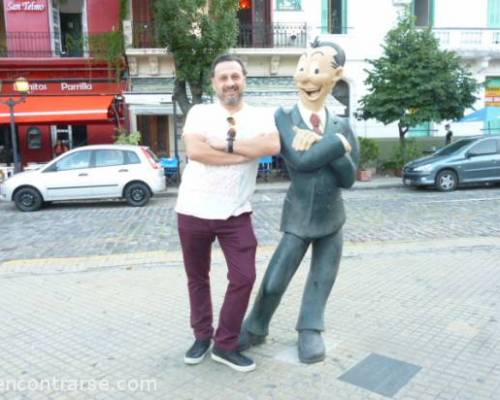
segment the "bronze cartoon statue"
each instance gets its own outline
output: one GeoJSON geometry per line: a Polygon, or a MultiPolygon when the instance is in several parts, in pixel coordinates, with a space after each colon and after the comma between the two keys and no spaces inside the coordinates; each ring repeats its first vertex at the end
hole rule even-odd
{"type": "Polygon", "coordinates": [[[264,342],[268,332],[269,323],[286,289],[309,247],[312,246],[312,259],[296,327],[298,334],[298,356],[302,363],[314,363],[325,359],[325,347],[321,333],[324,329],[324,315],[325,307],[337,274],[343,246],[342,227],[346,219],[340,188],[349,188],[354,184],[359,156],[359,148],[357,140],[345,119],[332,115],[325,106],[325,102],[342,75],[345,55],[341,47],[334,43],[316,41],[299,60],[294,78],[299,91],[299,101],[291,110],[278,109],[275,116],[281,142],[281,153],[289,172],[291,183],[284,202],[281,224],[282,238],[269,264],[253,307],[243,325],[240,337],[240,349],[244,350],[264,342]]]}

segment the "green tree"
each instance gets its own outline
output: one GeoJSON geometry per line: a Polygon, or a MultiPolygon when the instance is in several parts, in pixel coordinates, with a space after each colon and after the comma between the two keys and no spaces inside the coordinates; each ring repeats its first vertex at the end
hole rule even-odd
{"type": "Polygon", "coordinates": [[[439,43],[430,29],[416,29],[413,17],[408,16],[401,19],[396,27],[387,33],[383,47],[383,56],[374,60],[367,60],[373,67],[366,71],[368,75],[365,81],[369,93],[361,98],[357,118],[362,119],[375,119],[385,124],[398,122],[400,143],[404,147],[404,138],[409,128],[424,122],[440,122],[444,120],[457,120],[463,116],[464,110],[472,106],[476,99],[474,94],[479,87],[468,71],[460,64],[458,56],[453,52],[439,49],[439,43]]]}
{"type": "Polygon", "coordinates": [[[236,15],[239,5],[239,0],[155,0],[155,19],[160,45],[165,46],[174,58],[176,73],[174,95],[185,114],[193,104],[200,103],[203,93],[207,93],[209,89],[210,68],[213,61],[217,56],[234,46],[237,36],[238,21],[236,15]],[[188,84],[192,98],[192,102],[190,102],[186,92],[188,84]]]}

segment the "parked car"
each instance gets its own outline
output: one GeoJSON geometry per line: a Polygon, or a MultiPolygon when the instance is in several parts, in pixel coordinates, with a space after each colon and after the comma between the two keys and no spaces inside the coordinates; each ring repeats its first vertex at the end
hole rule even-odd
{"type": "Polygon", "coordinates": [[[482,136],[462,139],[446,146],[431,155],[410,162],[403,167],[403,184],[411,186],[434,186],[441,191],[452,191],[461,185],[473,183],[482,183],[500,181],[500,137],[490,136],[482,136]]]}
{"type": "Polygon", "coordinates": [[[18,209],[22,211],[36,211],[46,202],[70,200],[114,198],[125,198],[129,205],[138,207],[146,205],[151,197],[156,193],[165,189],[166,184],[164,171],[153,152],[147,147],[142,146],[109,144],[111,145],[96,145],[79,147],[61,155],[49,163],[36,170],[22,172],[9,178],[0,185],[0,200],[9,201],[14,201],[18,209]]]}

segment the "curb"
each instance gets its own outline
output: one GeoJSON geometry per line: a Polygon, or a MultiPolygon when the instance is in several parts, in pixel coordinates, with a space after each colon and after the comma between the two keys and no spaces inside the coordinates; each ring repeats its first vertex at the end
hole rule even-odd
{"type": "MultiPolygon", "coordinates": [[[[357,183],[348,191],[365,190],[386,189],[403,188],[404,186],[402,182],[398,178],[397,182],[369,183],[357,183]]],[[[284,182],[272,187],[266,187],[266,184],[257,184],[255,191],[255,193],[284,193],[288,190],[289,182],[284,182]]],[[[161,198],[166,197],[176,197],[178,192],[178,187],[171,187],[164,191],[155,194],[155,197],[161,198]]]]}

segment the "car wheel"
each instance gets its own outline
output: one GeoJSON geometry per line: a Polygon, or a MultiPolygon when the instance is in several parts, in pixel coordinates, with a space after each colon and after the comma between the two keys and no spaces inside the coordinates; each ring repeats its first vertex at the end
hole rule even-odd
{"type": "Polygon", "coordinates": [[[456,189],[458,182],[457,174],[450,170],[444,170],[439,172],[436,178],[435,184],[437,189],[440,191],[452,191],[456,189]]]}
{"type": "Polygon", "coordinates": [[[18,209],[24,212],[31,212],[40,209],[43,203],[43,199],[40,193],[36,189],[27,187],[26,188],[22,188],[15,193],[14,200],[15,204],[18,209]]]}
{"type": "Polygon", "coordinates": [[[147,204],[151,196],[149,189],[144,183],[137,182],[129,184],[126,188],[124,195],[127,202],[130,206],[141,207],[147,204]]]}

